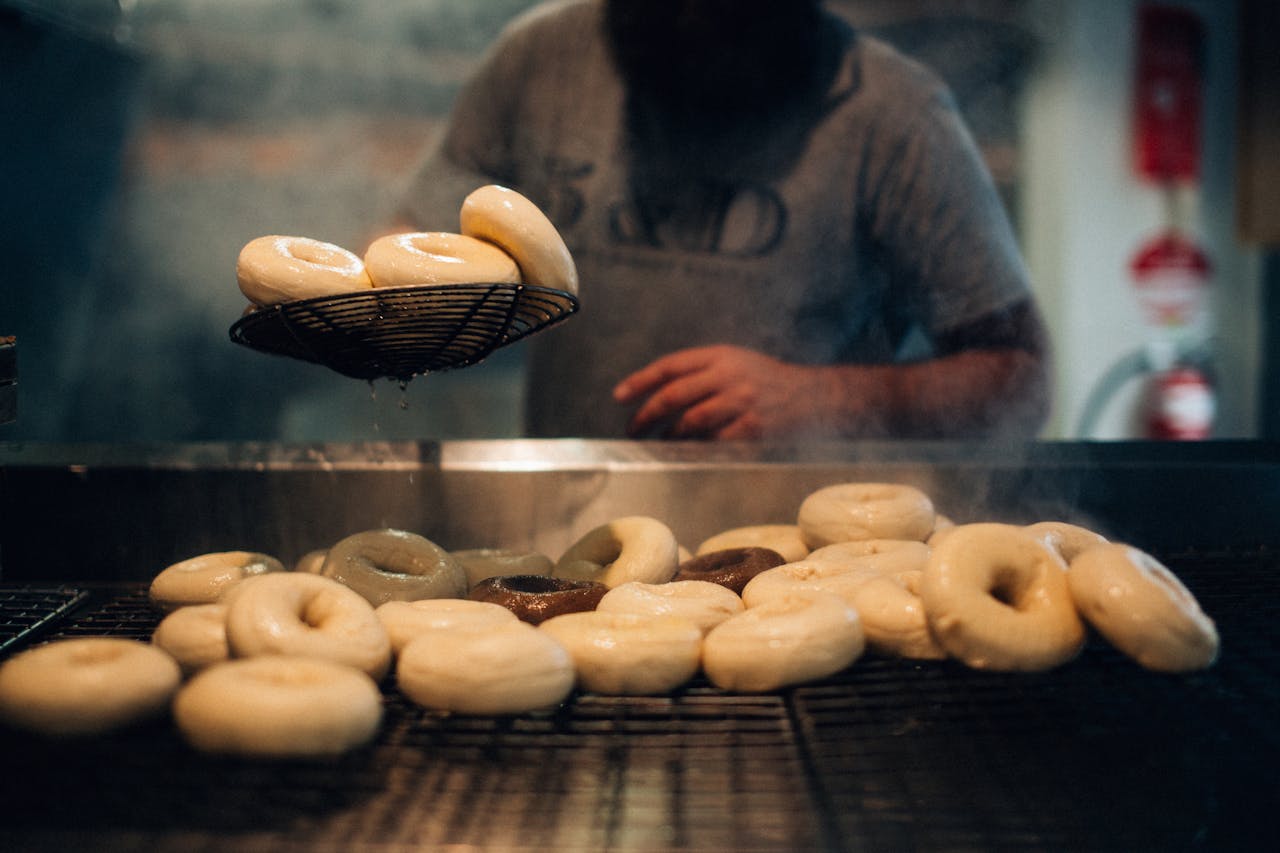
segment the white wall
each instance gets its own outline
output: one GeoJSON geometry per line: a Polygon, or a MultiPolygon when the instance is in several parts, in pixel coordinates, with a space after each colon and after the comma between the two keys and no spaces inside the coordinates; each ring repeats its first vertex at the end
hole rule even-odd
{"type": "MultiPolygon", "coordinates": [[[[1056,347],[1056,399],[1048,438],[1074,438],[1085,400],[1106,369],[1154,335],[1142,316],[1129,279],[1128,262],[1138,247],[1166,223],[1161,191],[1139,182],[1131,166],[1131,99],[1138,0],[1073,0],[1067,3],[1040,2],[1035,11],[1046,41],[1046,54],[1029,87],[1025,101],[1022,239],[1038,295],[1046,311],[1056,347]]],[[[1216,266],[1212,289],[1219,413],[1217,437],[1255,436],[1259,355],[1259,264],[1256,252],[1236,242],[1234,227],[1235,4],[1189,0],[1180,4],[1200,13],[1208,28],[1202,179],[1191,229],[1216,266]]],[[[1130,382],[1105,410],[1091,437],[1104,439],[1133,437],[1132,413],[1137,404],[1139,382],[1130,382]]]]}

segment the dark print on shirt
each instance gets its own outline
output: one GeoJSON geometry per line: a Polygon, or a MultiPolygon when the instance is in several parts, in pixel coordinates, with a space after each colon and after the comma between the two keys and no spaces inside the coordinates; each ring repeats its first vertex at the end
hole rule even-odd
{"type": "Polygon", "coordinates": [[[755,184],[734,184],[700,180],[674,192],[636,194],[611,206],[609,214],[610,237],[616,244],[695,253],[739,257],[767,256],[782,241],[787,225],[787,210],[781,198],[771,187],[755,184]]]}

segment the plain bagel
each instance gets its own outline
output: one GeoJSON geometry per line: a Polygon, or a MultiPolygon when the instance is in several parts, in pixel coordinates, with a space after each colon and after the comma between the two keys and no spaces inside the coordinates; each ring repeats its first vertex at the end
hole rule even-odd
{"type": "Polygon", "coordinates": [[[460,227],[463,234],[498,246],[514,259],[525,283],[573,293],[577,293],[578,283],[576,267],[569,251],[557,229],[539,208],[517,191],[497,185],[487,185],[474,190],[463,202],[460,214],[460,227]]]}

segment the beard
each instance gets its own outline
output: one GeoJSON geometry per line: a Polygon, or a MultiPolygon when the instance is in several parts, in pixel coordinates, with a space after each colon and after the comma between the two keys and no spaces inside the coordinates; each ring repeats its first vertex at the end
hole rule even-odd
{"type": "Polygon", "coordinates": [[[632,112],[641,110],[677,127],[758,121],[807,96],[823,83],[823,17],[820,0],[606,0],[605,28],[613,58],[625,85],[632,112]]]}

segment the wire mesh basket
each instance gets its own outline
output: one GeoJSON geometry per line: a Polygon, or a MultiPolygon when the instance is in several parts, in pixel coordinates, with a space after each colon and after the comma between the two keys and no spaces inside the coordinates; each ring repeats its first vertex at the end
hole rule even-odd
{"type": "Polygon", "coordinates": [[[476,283],[385,288],[295,301],[253,311],[231,325],[230,340],[255,350],[322,365],[349,377],[367,380],[385,378],[406,381],[417,375],[475,365],[492,352],[564,320],[579,309],[578,298],[569,292],[525,284],[476,283]]]}

